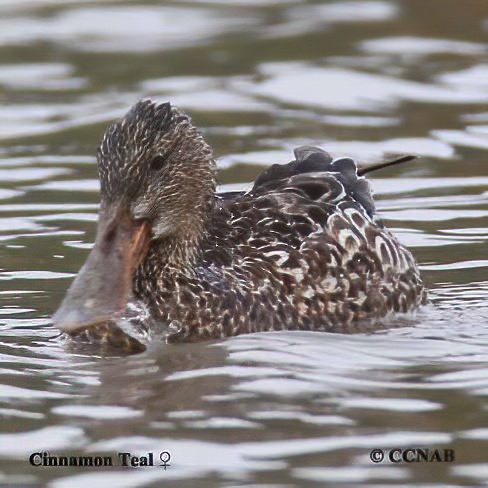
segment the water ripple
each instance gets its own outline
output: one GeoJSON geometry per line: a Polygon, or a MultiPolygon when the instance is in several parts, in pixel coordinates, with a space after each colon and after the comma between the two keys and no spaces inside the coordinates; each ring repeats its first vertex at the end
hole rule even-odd
{"type": "Polygon", "coordinates": [[[486,481],[486,400],[488,393],[488,294],[486,241],[488,234],[488,179],[486,171],[488,122],[486,7],[476,0],[435,2],[262,0],[192,0],[171,3],[76,0],[4,0],[0,2],[0,86],[4,102],[0,107],[0,415],[4,420],[0,433],[1,482],[6,486],[82,487],[87,484],[120,487],[172,485],[239,487],[358,486],[479,486],[486,481]],[[135,100],[150,95],[186,108],[215,150],[223,191],[246,190],[265,165],[292,160],[295,146],[315,143],[335,156],[351,155],[363,166],[406,152],[422,156],[417,161],[370,174],[380,216],[419,261],[431,302],[412,317],[394,322],[391,329],[351,336],[305,332],[256,334],[199,344],[167,345],[157,336],[144,353],[128,357],[104,354],[95,346],[78,347],[54,330],[50,318],[93,243],[99,198],[95,151],[106,124],[124,113],[135,100]],[[70,456],[130,451],[141,455],[166,449],[172,454],[171,467],[137,470],[114,467],[108,470],[30,468],[26,457],[36,450],[70,456]],[[456,462],[451,464],[372,464],[368,456],[372,448],[415,447],[456,449],[456,462]]]}

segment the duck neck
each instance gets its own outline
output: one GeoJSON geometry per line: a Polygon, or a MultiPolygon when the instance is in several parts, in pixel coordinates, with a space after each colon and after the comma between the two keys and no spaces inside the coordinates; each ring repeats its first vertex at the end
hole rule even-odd
{"type": "Polygon", "coordinates": [[[153,254],[159,262],[159,269],[169,270],[170,269],[184,273],[189,273],[193,267],[199,255],[204,232],[204,226],[199,226],[202,228],[194,228],[187,234],[182,234],[165,238],[156,244],[153,254]]]}
{"type": "MultiPolygon", "coordinates": [[[[180,275],[193,276],[195,265],[201,253],[202,244],[207,234],[207,227],[212,203],[208,203],[202,212],[196,212],[183,228],[179,229],[178,233],[158,239],[152,243],[144,260],[136,271],[135,278],[135,283],[147,282],[151,288],[161,286],[156,283],[161,282],[161,279],[171,281],[175,275],[180,275]]],[[[212,194],[211,202],[215,199],[212,194]]]]}

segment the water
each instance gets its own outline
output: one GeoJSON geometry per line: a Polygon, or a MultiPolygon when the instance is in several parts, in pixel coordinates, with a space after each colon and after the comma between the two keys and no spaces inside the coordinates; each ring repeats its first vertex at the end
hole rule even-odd
{"type": "Polygon", "coordinates": [[[5,0],[0,2],[0,356],[0,483],[6,486],[105,487],[175,486],[188,487],[479,486],[488,481],[488,328],[488,173],[488,5],[485,0],[318,2],[294,0],[208,0],[176,2],[5,0]],[[266,164],[290,161],[292,149],[301,144],[320,144],[336,155],[349,154],[371,162],[391,152],[421,154],[419,162],[377,173],[372,179],[381,216],[418,257],[432,303],[421,311],[413,325],[369,335],[347,336],[298,332],[249,335],[206,344],[167,346],[155,340],[145,353],[128,357],[101,357],[93,350],[74,347],[60,339],[48,320],[93,243],[98,199],[93,153],[106,125],[144,94],[170,100],[191,112],[219,156],[221,184],[245,188],[266,164]],[[68,456],[170,451],[170,468],[46,468],[29,466],[28,455],[38,450],[68,456]],[[397,448],[455,449],[453,463],[371,463],[370,450],[397,448]]]}

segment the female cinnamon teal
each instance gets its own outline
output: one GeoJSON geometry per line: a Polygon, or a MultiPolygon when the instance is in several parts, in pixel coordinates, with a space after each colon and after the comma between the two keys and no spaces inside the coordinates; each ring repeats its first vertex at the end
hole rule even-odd
{"type": "Polygon", "coordinates": [[[377,328],[393,314],[412,312],[425,300],[425,292],[414,257],[385,227],[377,215],[368,183],[351,158],[334,159],[320,148],[306,146],[295,149],[295,160],[286,165],[273,165],[259,176],[250,191],[216,194],[215,167],[212,150],[185,113],[169,104],[144,100],[137,103],[123,119],[108,127],[98,151],[97,163],[101,189],[101,204],[95,245],[53,319],[56,326],[68,334],[101,337],[112,329],[108,326],[133,298],[144,303],[153,319],[168,331],[167,341],[195,341],[260,331],[283,330],[317,330],[333,332],[350,332],[377,328]]]}

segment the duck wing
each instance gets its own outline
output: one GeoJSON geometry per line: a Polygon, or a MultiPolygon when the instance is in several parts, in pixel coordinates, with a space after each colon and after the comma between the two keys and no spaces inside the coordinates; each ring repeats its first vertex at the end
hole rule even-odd
{"type": "Polygon", "coordinates": [[[325,151],[317,147],[303,146],[294,151],[296,160],[284,165],[273,165],[258,176],[251,190],[221,201],[221,218],[215,233],[221,235],[220,244],[224,247],[232,245],[235,250],[242,246],[246,253],[263,256],[276,250],[283,251],[283,257],[294,250],[303,253],[308,249],[318,253],[326,262],[332,252],[337,257],[338,267],[355,268],[358,261],[365,260],[370,264],[368,274],[372,271],[381,275],[386,271],[401,274],[412,270],[417,274],[416,264],[410,252],[399,243],[395,236],[388,231],[376,213],[371,189],[367,180],[358,174],[358,167],[352,159],[347,157],[334,159],[325,151]]]}
{"type": "Polygon", "coordinates": [[[209,236],[202,253],[202,267],[207,278],[218,284],[220,293],[237,306],[242,306],[242,317],[249,317],[249,330],[291,329],[295,328],[340,331],[354,330],[355,324],[384,317],[390,312],[407,312],[415,309],[426,297],[414,257],[385,227],[375,213],[375,207],[368,181],[358,174],[356,163],[350,158],[333,159],[323,149],[306,146],[295,150],[295,160],[285,165],[274,165],[259,175],[250,191],[221,198],[211,218],[209,236]]]}
{"type": "Polygon", "coordinates": [[[300,195],[304,200],[325,204],[330,208],[336,206],[342,201],[356,202],[366,213],[370,217],[374,217],[375,207],[371,189],[367,180],[358,175],[358,168],[355,162],[350,158],[346,157],[334,159],[325,151],[319,148],[310,146],[302,146],[294,150],[296,160],[286,165],[273,165],[258,176],[250,193],[255,196],[280,193],[300,195]]]}
{"type": "Polygon", "coordinates": [[[345,157],[333,160],[329,153],[320,148],[312,146],[302,146],[294,150],[295,160],[287,164],[275,164],[263,171],[256,179],[252,188],[249,192],[233,192],[219,193],[218,198],[224,206],[234,203],[243,197],[251,195],[256,196],[281,193],[294,193],[308,200],[326,203],[336,203],[347,195],[357,200],[364,208],[371,217],[374,213],[375,208],[369,183],[363,178],[358,175],[358,169],[356,163],[350,158],[345,157]]]}

